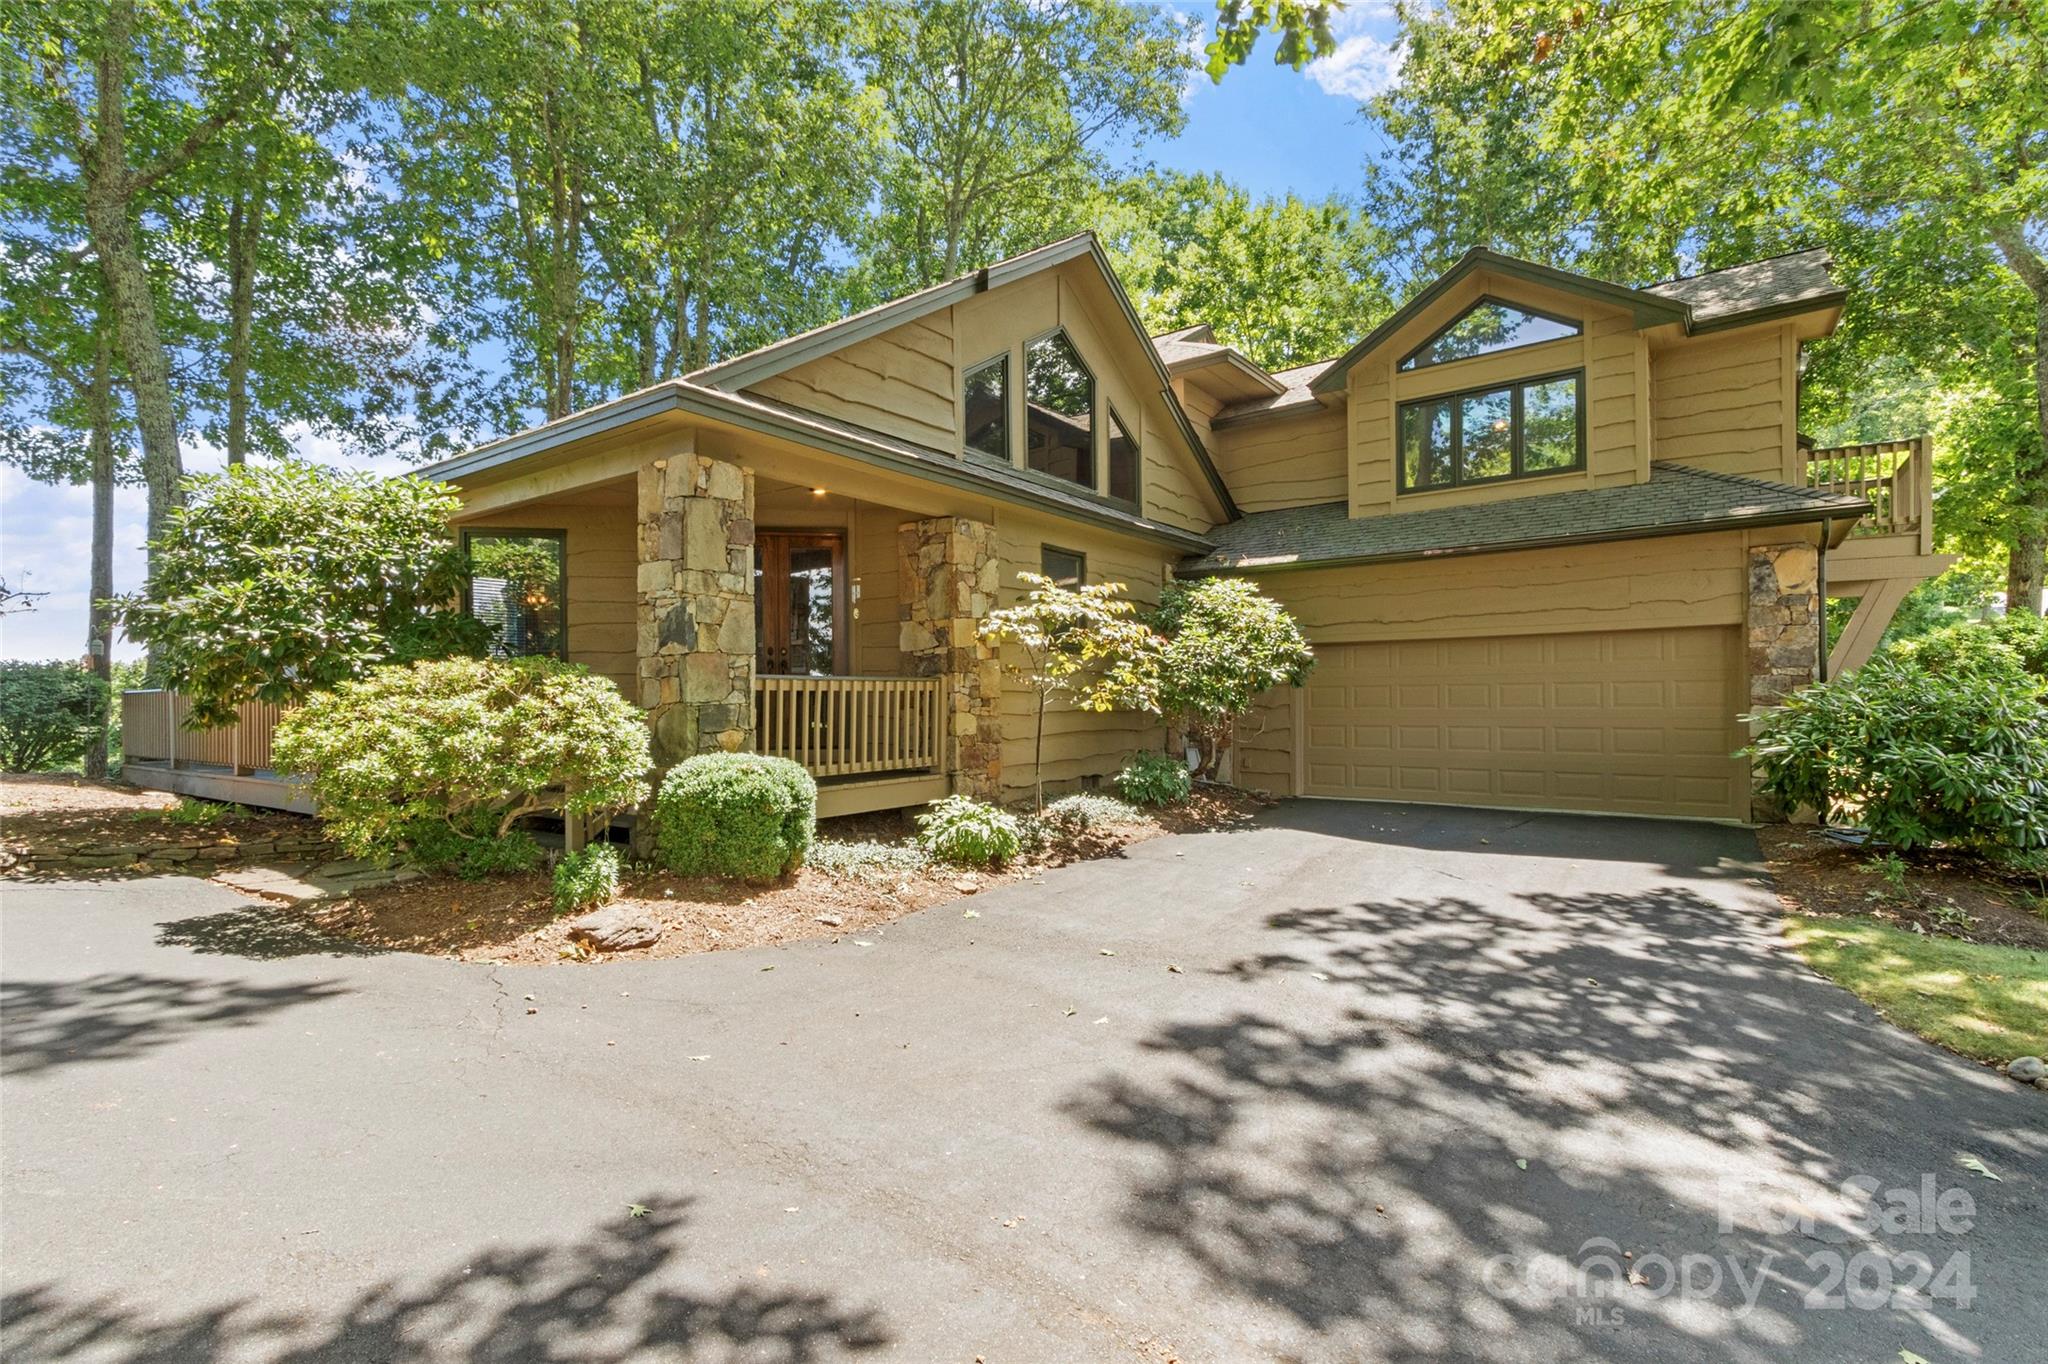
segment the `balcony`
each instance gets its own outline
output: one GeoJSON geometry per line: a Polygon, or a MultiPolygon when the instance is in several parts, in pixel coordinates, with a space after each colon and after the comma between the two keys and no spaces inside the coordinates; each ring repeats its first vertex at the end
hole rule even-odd
{"type": "Polygon", "coordinates": [[[1932,554],[1932,486],[1931,449],[1925,436],[1910,439],[1799,451],[1800,483],[1805,487],[1863,498],[1875,509],[1855,526],[1852,536],[1911,536],[1913,548],[1904,552],[1932,554]]]}

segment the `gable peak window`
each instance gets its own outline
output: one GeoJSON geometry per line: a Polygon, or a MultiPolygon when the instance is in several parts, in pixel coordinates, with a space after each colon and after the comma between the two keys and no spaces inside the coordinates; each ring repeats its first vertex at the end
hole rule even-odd
{"type": "Polygon", "coordinates": [[[1095,378],[1063,328],[1031,342],[1025,349],[1026,462],[1029,469],[1093,489],[1095,483],[1093,415],[1095,402],[1095,378]]]}
{"type": "Polygon", "coordinates": [[[968,452],[985,456],[1006,464],[1010,462],[1008,391],[1008,355],[1004,354],[977,365],[966,372],[963,384],[964,444],[968,452]]]}
{"type": "Polygon", "coordinates": [[[1585,420],[1583,376],[1576,371],[1402,403],[1398,410],[1400,492],[1412,492],[1566,472],[1585,466],[1585,420]]]}
{"type": "Polygon", "coordinates": [[[1483,298],[1401,360],[1399,368],[1405,371],[1530,346],[1581,334],[1583,328],[1576,322],[1491,298],[1483,298]]]}

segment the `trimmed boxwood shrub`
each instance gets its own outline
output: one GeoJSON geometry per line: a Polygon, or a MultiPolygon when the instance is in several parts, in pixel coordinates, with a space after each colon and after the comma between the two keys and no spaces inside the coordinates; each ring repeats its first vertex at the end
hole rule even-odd
{"type": "Polygon", "coordinates": [[[1178,804],[1188,799],[1191,789],[1190,771],[1184,762],[1170,755],[1153,751],[1142,751],[1134,754],[1114,779],[1114,785],[1122,798],[1135,804],[1156,807],[1178,804]]]}
{"type": "Polygon", "coordinates": [[[693,756],[673,768],[662,783],[654,811],[657,848],[664,863],[679,874],[716,876],[755,881],[774,880],[799,868],[815,834],[817,787],[804,767],[785,759],[746,753],[718,753],[693,756]]]}
{"type": "Polygon", "coordinates": [[[1023,846],[1023,829],[1016,818],[996,807],[960,794],[933,802],[917,819],[916,842],[933,860],[971,867],[999,867],[1018,855],[1023,846]]]}
{"type": "Polygon", "coordinates": [[[601,907],[616,898],[620,885],[621,862],[617,849],[609,843],[596,843],[565,855],[556,866],[552,879],[553,904],[558,914],[601,907]]]}
{"type": "Polygon", "coordinates": [[[109,689],[97,676],[68,662],[0,661],[0,767],[12,772],[46,771],[80,758],[107,721],[109,689]]]}

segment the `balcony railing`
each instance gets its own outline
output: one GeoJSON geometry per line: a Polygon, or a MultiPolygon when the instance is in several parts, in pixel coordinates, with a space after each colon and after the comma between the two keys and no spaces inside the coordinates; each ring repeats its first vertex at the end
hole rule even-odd
{"type": "Polygon", "coordinates": [[[754,683],[756,751],[793,760],[818,777],[940,770],[945,692],[943,677],[758,675],[754,683]]]}
{"type": "MultiPolygon", "coordinates": [[[[1873,512],[1858,522],[1854,534],[1885,535],[1916,533],[1931,542],[1932,483],[1931,450],[1925,436],[1911,439],[1801,451],[1801,481],[1804,486],[1865,498],[1873,505],[1873,512]]],[[[1931,543],[1920,552],[1932,552],[1931,543]]]]}
{"type": "Polygon", "coordinates": [[[277,704],[259,702],[243,703],[235,724],[198,730],[184,728],[191,704],[176,692],[154,689],[124,691],[121,696],[123,761],[161,763],[170,766],[218,766],[243,774],[270,768],[272,736],[282,710],[277,704]]]}

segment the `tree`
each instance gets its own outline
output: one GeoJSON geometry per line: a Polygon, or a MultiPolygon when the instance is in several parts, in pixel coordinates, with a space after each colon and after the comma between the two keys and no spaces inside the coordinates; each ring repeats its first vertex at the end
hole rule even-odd
{"type": "Polygon", "coordinates": [[[33,177],[74,181],[89,247],[100,273],[126,380],[133,394],[152,537],[162,528],[177,498],[182,469],[179,402],[174,392],[172,351],[145,245],[145,213],[158,207],[167,183],[245,113],[289,53],[304,14],[292,6],[204,7],[191,10],[156,0],[141,12],[136,0],[71,1],[30,8],[33,18],[0,22],[7,49],[4,107],[15,153],[33,177]]]}
{"type": "Polygon", "coordinates": [[[981,638],[995,647],[1014,646],[1017,652],[1004,658],[1004,669],[1031,688],[1035,697],[1034,768],[1034,807],[1044,809],[1043,743],[1045,714],[1053,698],[1064,697],[1077,709],[1094,712],[1122,709],[1157,710],[1157,640],[1139,619],[1122,583],[1089,584],[1069,589],[1040,574],[1019,573],[1027,592],[1017,605],[992,611],[982,627],[981,638]]]}
{"type": "Polygon", "coordinates": [[[1178,132],[1184,121],[1180,92],[1189,63],[1187,22],[1159,8],[1118,0],[878,0],[860,18],[860,58],[867,82],[882,98],[893,134],[881,167],[876,218],[864,254],[872,288],[880,297],[924,286],[1079,228],[1101,172],[1100,143],[1178,132]]]}
{"type": "Polygon", "coordinates": [[[103,739],[110,696],[106,681],[63,661],[36,663],[0,660],[0,767],[11,772],[44,771],[79,758],[98,735],[103,739]]]}
{"type": "Polygon", "coordinates": [[[482,652],[487,628],[457,608],[468,567],[447,526],[461,504],[449,489],[412,476],[384,479],[288,461],[266,466],[245,465],[187,480],[188,503],[173,511],[162,534],[151,543],[152,573],[144,592],[121,599],[119,615],[129,635],[150,647],[161,683],[189,697],[193,727],[228,723],[249,699],[291,704],[383,664],[482,652]]]}
{"type": "Polygon", "coordinates": [[[1167,584],[1153,623],[1165,641],[1159,657],[1158,699],[1162,710],[1195,739],[1200,755],[1199,775],[1213,777],[1232,740],[1237,723],[1266,691],[1280,685],[1302,685],[1313,665],[1313,653],[1293,617],[1248,580],[1208,576],[1191,585],[1167,584]]]}
{"type": "Polygon", "coordinates": [[[2029,304],[2019,328],[2002,340],[2032,376],[2031,417],[2038,438],[1998,455],[2006,475],[2008,598],[2017,607],[2039,612],[2048,539],[2048,437],[2048,376],[2039,360],[2048,328],[2048,169],[2048,31],[2037,5],[1951,0],[1893,0],[1872,6],[1803,6],[1795,13],[1728,0],[1686,0],[1666,6],[1454,0],[1435,15],[1409,14],[1407,28],[1458,54],[1471,79],[1531,101],[1527,127],[1599,237],[1644,249],[1665,244],[1712,258],[1782,241],[1786,224],[1832,246],[1874,238],[1907,279],[1932,285],[1886,301],[1890,336],[1911,351],[1927,331],[1965,352],[1951,319],[1970,327],[2002,310],[1982,296],[1960,311],[1920,305],[1953,299],[1952,282],[1977,280],[1976,293],[2018,283],[2029,304]]]}
{"type": "Polygon", "coordinates": [[[1261,36],[1269,30],[1281,35],[1273,61],[1299,69],[1312,59],[1330,54],[1337,45],[1329,23],[1334,13],[1345,7],[1346,0],[1217,0],[1215,35],[1205,48],[1205,69],[1213,81],[1220,82],[1231,66],[1244,64],[1261,36]]]}
{"type": "Polygon", "coordinates": [[[1114,188],[1097,229],[1149,329],[1160,332],[1206,322],[1219,338],[1268,368],[1277,369],[1338,354],[1392,307],[1384,279],[1389,244],[1371,221],[1337,198],[1311,204],[1293,196],[1258,201],[1220,176],[1154,172],[1124,180],[1114,188]]]}

